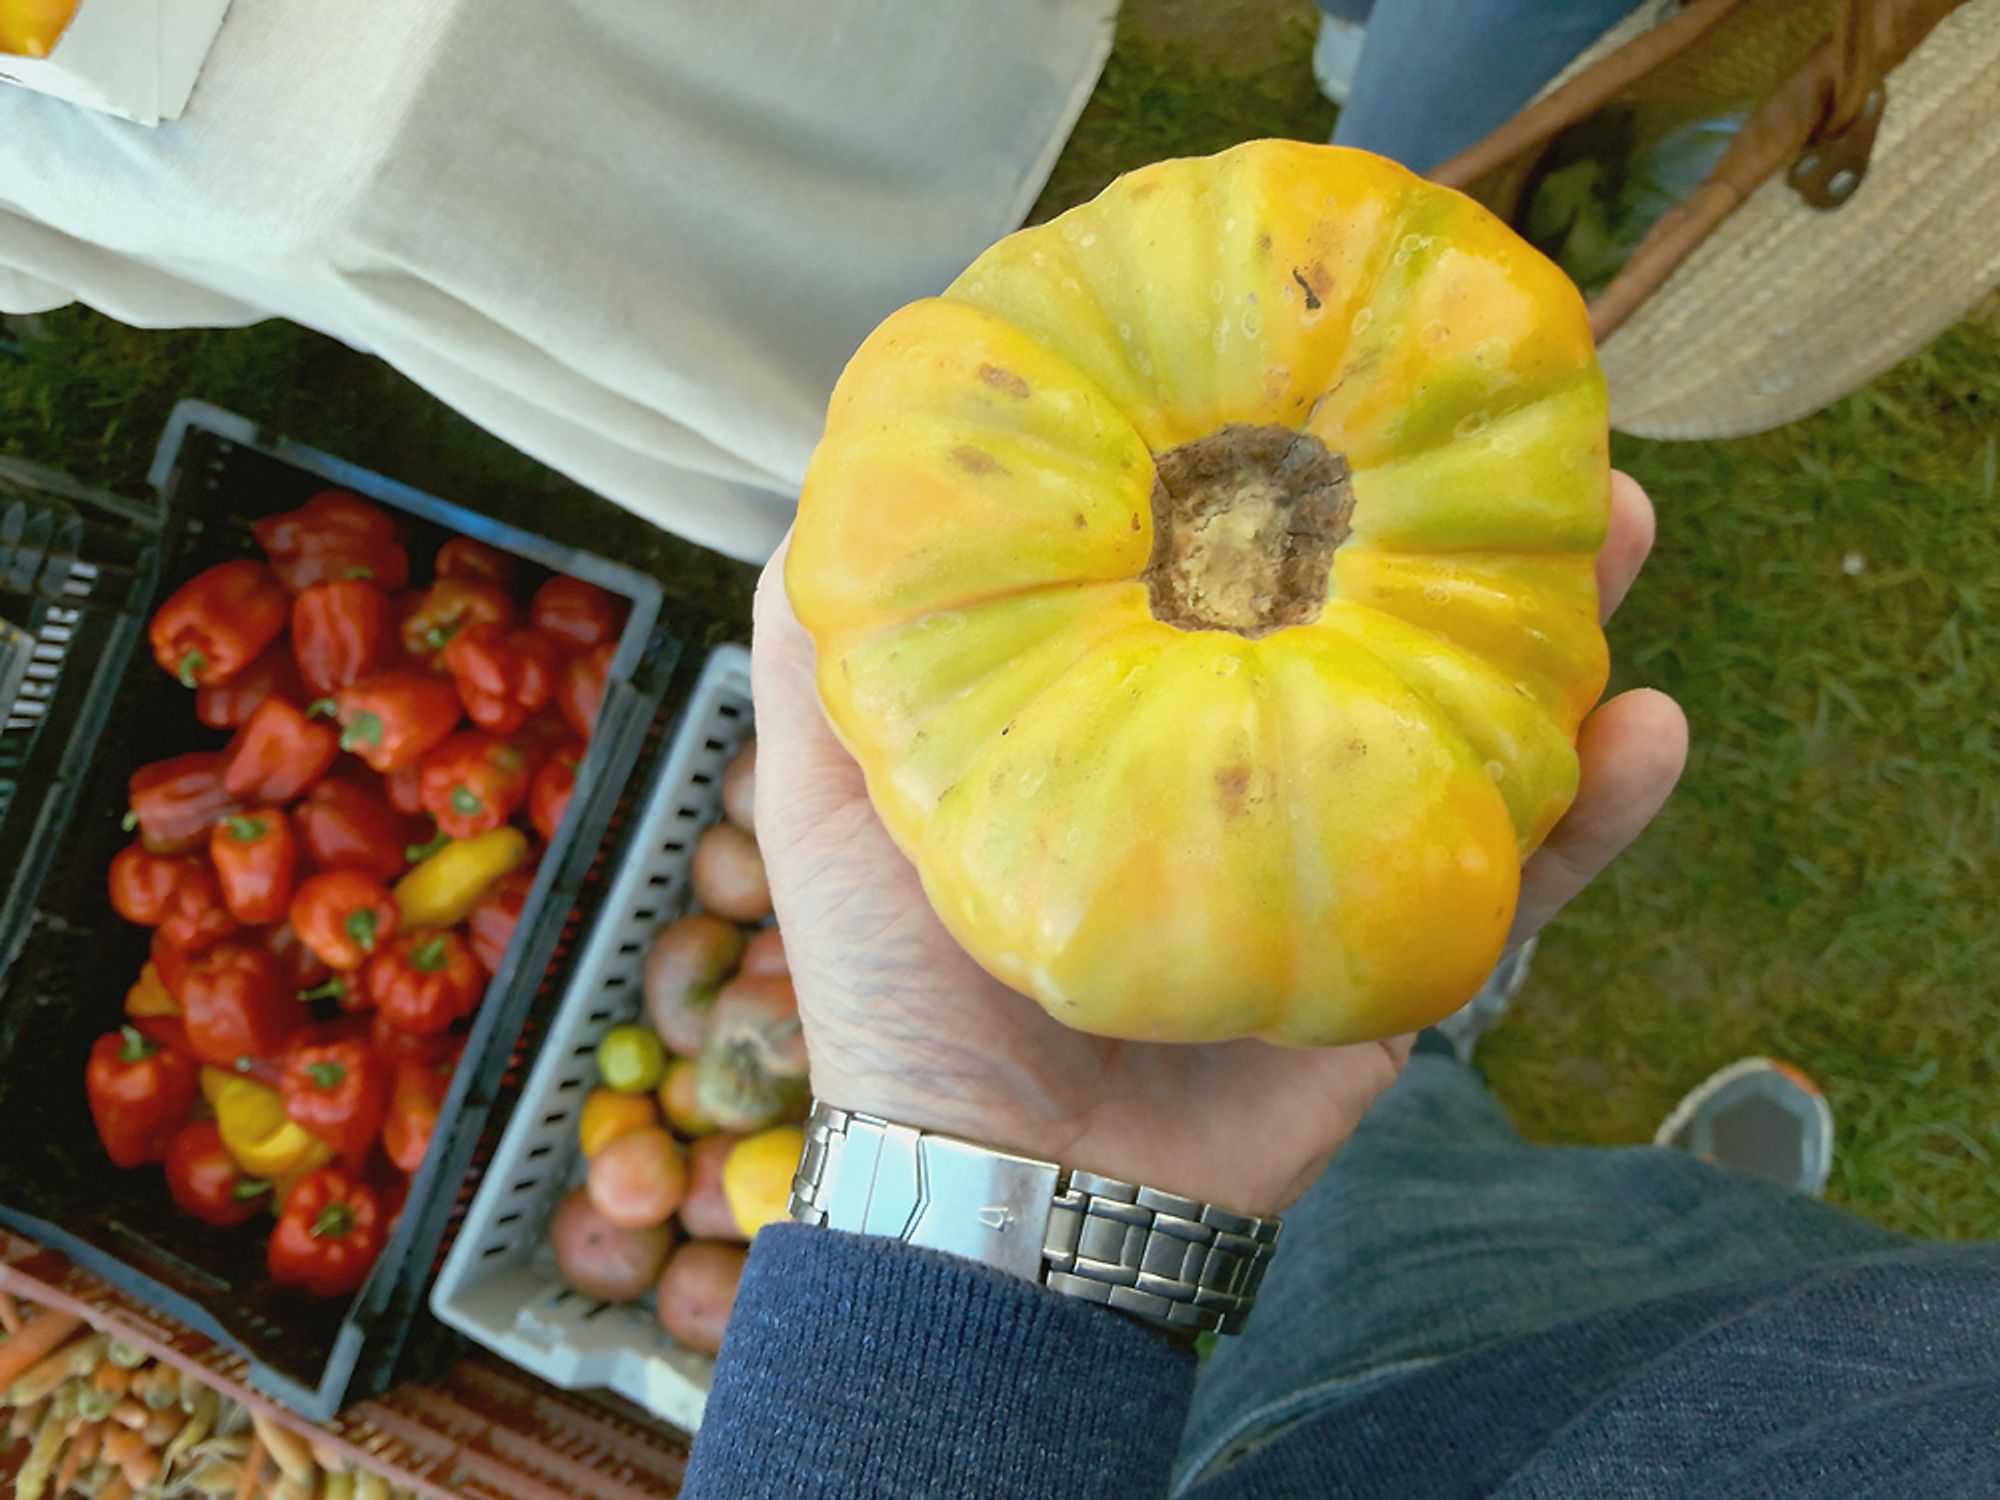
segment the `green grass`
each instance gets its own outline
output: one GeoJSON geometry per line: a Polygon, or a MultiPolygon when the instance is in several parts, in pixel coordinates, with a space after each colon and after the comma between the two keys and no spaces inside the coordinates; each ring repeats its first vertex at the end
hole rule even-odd
{"type": "Polygon", "coordinates": [[[1560,1141],[1642,1140],[1678,1094],[1731,1057],[1761,1051],[1797,1060],[1827,1085],[1841,1131],[1832,1197],[1884,1222],[1925,1235],[1972,1237],[2000,1234],[2000,995],[2000,928],[1992,909],[2000,868],[2000,331],[1968,323],[1829,412],[1752,440],[1674,445],[1619,441],[1615,457],[1652,489],[1662,522],[1653,561],[1611,629],[1618,687],[1646,682],[1675,694],[1690,715],[1693,751],[1681,789],[1637,849],[1557,923],[1517,1011],[1489,1038],[1484,1062],[1500,1094],[1531,1134],[1560,1141]]]}
{"type": "MultiPolygon", "coordinates": [[[[1652,489],[1662,520],[1655,558],[1612,629],[1618,687],[1648,683],[1676,694],[1691,716],[1694,748],[1684,786],[1640,845],[1550,930],[1528,990],[1486,1043],[1482,1061],[1501,1096],[1535,1138],[1576,1142],[1642,1141],[1675,1097],[1718,1065],[1750,1051],[1788,1056],[1827,1084],[1841,1130],[1833,1197],[1880,1221],[1924,1235],[2000,1236],[2000,920],[2000,494],[2000,329],[1969,322],[1834,410],[1775,433],[1729,444],[1617,444],[1617,458],[1652,489]]],[[[170,402],[195,391],[375,466],[493,507],[559,503],[519,474],[503,495],[465,479],[503,471],[492,449],[374,363],[282,325],[234,332],[139,333],[81,313],[61,313],[23,356],[0,358],[0,448],[134,491],[170,402]]],[[[1037,213],[1044,216],[1092,194],[1118,172],[1163,156],[1210,151],[1265,134],[1324,140],[1334,118],[1309,78],[1310,8],[1303,0],[1127,0],[1119,47],[1037,213]]]]}

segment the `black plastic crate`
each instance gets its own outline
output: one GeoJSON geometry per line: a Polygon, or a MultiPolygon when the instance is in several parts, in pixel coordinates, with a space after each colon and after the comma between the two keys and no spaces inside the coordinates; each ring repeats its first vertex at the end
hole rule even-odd
{"type": "MultiPolygon", "coordinates": [[[[0,766],[0,869],[12,871],[0,940],[0,1222],[64,1252],[111,1281],[245,1355],[254,1385],[315,1419],[390,1383],[422,1314],[425,1291],[463,1208],[465,1179],[492,1146],[502,1101],[561,989],[599,872],[614,854],[619,811],[635,769],[651,758],[688,685],[684,634],[661,623],[661,588],[648,576],[449,504],[307,448],[261,440],[254,424],[198,403],[182,403],[163,438],[153,471],[157,509],[84,494],[49,475],[0,471],[0,610],[33,655],[36,632],[45,637],[32,695],[11,704],[0,766]],[[249,525],[336,485],[400,511],[416,562],[452,533],[473,536],[545,570],[585,578],[630,600],[631,613],[568,817],[543,857],[512,946],[481,1007],[397,1232],[364,1289],[349,1303],[322,1302],[268,1285],[262,1235],[210,1228],[175,1211],[157,1168],[121,1173],[102,1157],[89,1117],[82,1075],[90,1044],[121,1021],[124,992],[144,962],[150,933],[124,924],[108,906],[108,863],[131,836],[122,828],[128,775],[138,766],[185,750],[218,747],[226,737],[195,720],[187,693],[155,665],[143,637],[152,606],[171,588],[209,564],[255,551],[249,525]],[[79,577],[92,584],[82,607],[74,602],[79,577]]],[[[19,675],[17,651],[0,685],[19,675]]]]}

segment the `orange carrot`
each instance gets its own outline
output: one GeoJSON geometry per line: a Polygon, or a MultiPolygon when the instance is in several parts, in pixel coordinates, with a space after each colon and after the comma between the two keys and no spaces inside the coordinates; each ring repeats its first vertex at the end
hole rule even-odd
{"type": "Polygon", "coordinates": [[[243,1460],[242,1475],[234,1500],[252,1500],[256,1494],[266,1465],[266,1450],[261,1432],[254,1432],[250,1447],[243,1460]]]}
{"type": "Polygon", "coordinates": [[[46,1310],[0,1344],[0,1390],[11,1386],[14,1380],[57,1348],[82,1326],[82,1320],[72,1315],[51,1310],[46,1310]]]}

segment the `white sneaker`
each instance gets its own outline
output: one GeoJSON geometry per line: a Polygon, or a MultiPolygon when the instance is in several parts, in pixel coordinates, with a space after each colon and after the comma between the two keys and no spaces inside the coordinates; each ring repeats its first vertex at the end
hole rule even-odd
{"type": "Polygon", "coordinates": [[[1654,1144],[1690,1151],[1705,1160],[1768,1179],[1812,1197],[1822,1195],[1830,1173],[1835,1129],[1828,1101],[1810,1078],[1793,1065],[1763,1057],[1749,1057],[1723,1067],[1684,1097],[1657,1130],[1654,1144]]]}
{"type": "Polygon", "coordinates": [[[1366,23],[1338,19],[1322,14],[1312,62],[1321,92],[1336,105],[1346,105],[1357,73],[1366,23]]]}

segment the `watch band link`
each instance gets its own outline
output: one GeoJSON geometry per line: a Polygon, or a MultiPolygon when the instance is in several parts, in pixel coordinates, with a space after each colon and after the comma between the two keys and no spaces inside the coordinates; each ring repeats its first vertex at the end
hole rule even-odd
{"type": "Polygon", "coordinates": [[[817,1103],[807,1125],[805,1149],[792,1187],[791,1214],[799,1222],[892,1237],[972,1259],[1067,1295],[1091,1301],[1180,1332],[1236,1333],[1243,1325],[1274,1251],[1282,1220],[1240,1214],[1170,1193],[985,1147],[817,1103]]]}

